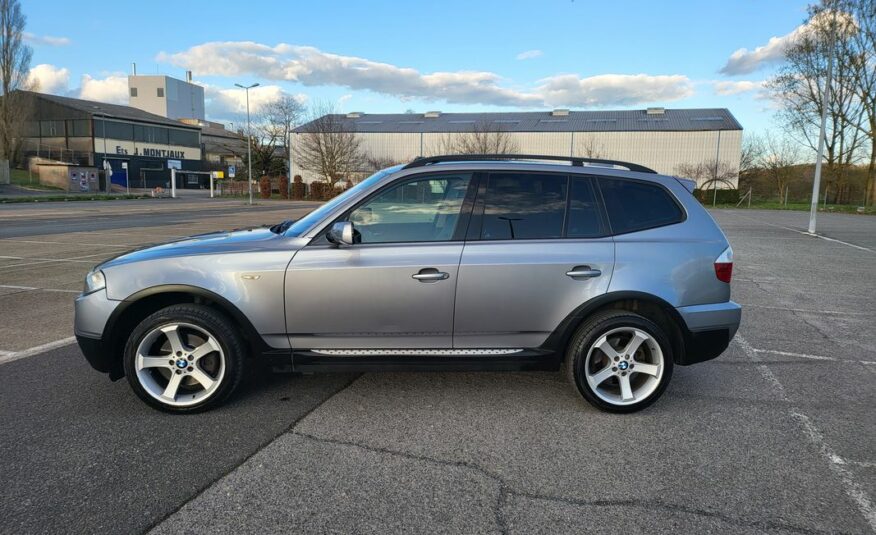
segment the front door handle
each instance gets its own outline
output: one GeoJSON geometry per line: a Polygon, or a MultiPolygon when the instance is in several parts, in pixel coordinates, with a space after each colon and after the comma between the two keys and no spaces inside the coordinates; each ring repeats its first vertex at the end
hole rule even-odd
{"type": "Polygon", "coordinates": [[[564,274],[572,278],[593,278],[597,277],[601,275],[601,270],[592,268],[586,265],[584,266],[575,266],[569,271],[564,274]]]}
{"type": "Polygon", "coordinates": [[[421,282],[434,282],[447,279],[449,278],[449,274],[445,272],[441,272],[434,268],[424,268],[417,273],[412,275],[412,278],[417,280],[421,282]]]}

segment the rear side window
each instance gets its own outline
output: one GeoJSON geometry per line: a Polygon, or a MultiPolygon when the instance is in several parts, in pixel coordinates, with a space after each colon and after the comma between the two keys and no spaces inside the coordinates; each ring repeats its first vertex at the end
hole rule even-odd
{"type": "Polygon", "coordinates": [[[681,222],[684,218],[684,213],[668,192],[659,186],[643,182],[628,180],[604,178],[600,178],[600,185],[610,223],[614,234],[622,234],[681,222]]]}
{"type": "Polygon", "coordinates": [[[540,239],[561,238],[563,234],[567,192],[567,177],[563,175],[520,173],[494,173],[489,176],[484,199],[483,221],[480,238],[487,240],[540,239]]]}

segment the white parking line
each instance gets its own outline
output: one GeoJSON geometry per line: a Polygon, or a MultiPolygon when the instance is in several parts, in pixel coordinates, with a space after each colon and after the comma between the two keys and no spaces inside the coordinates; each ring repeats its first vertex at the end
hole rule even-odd
{"type": "Polygon", "coordinates": [[[25,286],[9,285],[0,285],[0,288],[16,289],[24,291],[46,291],[50,292],[73,293],[81,293],[81,290],[58,289],[52,288],[42,288],[25,286]]]}
{"type": "MultiPolygon", "coordinates": [[[[14,238],[0,238],[3,241],[9,241],[15,243],[45,244],[52,244],[69,245],[71,242],[47,241],[25,240],[14,238]]],[[[135,244],[118,244],[92,243],[83,243],[75,242],[78,244],[76,245],[87,246],[119,247],[117,248],[135,247],[135,244]]]]}
{"type": "Polygon", "coordinates": [[[33,347],[17,352],[8,352],[0,357],[0,365],[36,355],[54,349],[70,345],[76,341],[75,336],[67,338],[33,347]]]}
{"type": "Polygon", "coordinates": [[[818,355],[790,352],[777,350],[754,348],[750,349],[756,353],[765,353],[791,357],[815,360],[838,362],[858,362],[862,364],[876,364],[876,361],[858,360],[859,361],[842,359],[833,357],[818,355]]]}
{"type": "Polygon", "coordinates": [[[765,363],[758,358],[756,350],[741,335],[737,334],[735,340],[752,362],[756,364],[758,369],[765,380],[773,386],[777,392],[780,400],[790,405],[790,415],[801,424],[805,435],[811,444],[816,447],[821,455],[827,462],[828,467],[838,476],[848,497],[853,501],[872,529],[876,532],[876,508],[864,489],[858,484],[853,475],[846,467],[848,463],[833,451],[826,442],[823,435],[815,426],[809,417],[804,414],[801,410],[793,405],[782,384],[765,363]]]}
{"type": "Polygon", "coordinates": [[[828,241],[839,243],[845,245],[861,250],[871,252],[876,252],[872,249],[854,244],[837,239],[828,237],[820,234],[811,234],[808,232],[795,229],[788,227],[781,227],[801,234],[806,236],[815,237],[828,241]]]}

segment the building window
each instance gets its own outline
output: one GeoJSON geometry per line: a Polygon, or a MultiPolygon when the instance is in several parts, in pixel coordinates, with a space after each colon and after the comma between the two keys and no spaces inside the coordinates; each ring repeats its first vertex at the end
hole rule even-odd
{"type": "Polygon", "coordinates": [[[157,97],[162,98],[164,97],[164,88],[159,87],[158,89],[157,87],[157,97]]]}
{"type": "Polygon", "coordinates": [[[62,120],[52,120],[44,121],[46,120],[40,122],[40,133],[42,137],[65,137],[65,122],[62,120]]]}
{"type": "Polygon", "coordinates": [[[200,147],[200,143],[199,132],[189,130],[169,129],[169,144],[177,146],[200,147]]]}
{"type": "Polygon", "coordinates": [[[137,97],[137,88],[135,87],[131,87],[130,90],[130,96],[133,97],[137,97]]]}

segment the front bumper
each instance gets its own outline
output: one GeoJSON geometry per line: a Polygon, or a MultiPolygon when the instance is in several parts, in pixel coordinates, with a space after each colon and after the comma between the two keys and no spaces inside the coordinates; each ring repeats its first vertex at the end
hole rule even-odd
{"type": "Polygon", "coordinates": [[[741,306],[734,302],[730,301],[722,303],[699,305],[676,308],[687,326],[683,334],[685,346],[684,354],[678,357],[676,363],[683,365],[687,365],[713,359],[720,355],[726,349],[738,330],[741,319],[741,306]]]}
{"type": "Polygon", "coordinates": [[[79,346],[86,359],[93,368],[104,373],[110,373],[112,378],[116,375],[117,365],[107,342],[110,334],[105,332],[107,323],[120,302],[109,299],[105,289],[85,295],[78,295],[74,302],[74,332],[79,346]]]}

